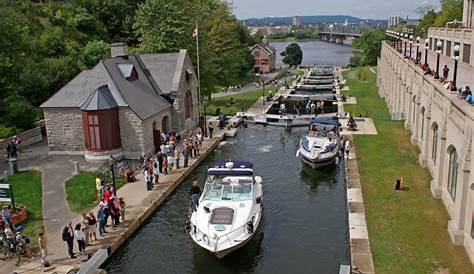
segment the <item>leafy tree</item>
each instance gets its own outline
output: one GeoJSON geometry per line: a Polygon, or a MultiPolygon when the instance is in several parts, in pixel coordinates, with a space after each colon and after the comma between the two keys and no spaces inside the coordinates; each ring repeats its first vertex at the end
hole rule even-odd
{"type": "Polygon", "coordinates": [[[89,42],[88,42],[86,46],[83,48],[81,53],[82,57],[82,61],[85,66],[89,68],[90,68],[94,66],[102,59],[107,56],[107,52],[108,46],[104,41],[98,40],[94,40],[89,42]]]}
{"type": "Polygon", "coordinates": [[[2,100],[2,104],[4,107],[1,112],[3,122],[4,122],[7,127],[11,127],[15,126],[21,129],[27,129],[32,128],[36,120],[37,114],[37,109],[30,104],[27,99],[21,96],[17,95],[12,95],[2,100]]]}
{"type": "Polygon", "coordinates": [[[444,27],[447,22],[455,20],[462,20],[463,16],[463,0],[442,0],[441,3],[441,10],[437,16],[434,23],[434,26],[440,27],[444,27]]]}
{"type": "Polygon", "coordinates": [[[135,19],[134,27],[138,36],[140,51],[145,53],[162,52],[168,52],[177,51],[185,45],[189,43],[191,39],[192,23],[184,12],[183,6],[187,3],[177,0],[147,0],[141,4],[140,3],[135,19]]]}
{"type": "Polygon", "coordinates": [[[301,64],[302,62],[303,57],[303,53],[300,47],[297,43],[291,43],[286,47],[285,51],[284,51],[280,54],[285,57],[282,60],[284,64],[286,64],[290,66],[296,66],[301,64]]]}
{"type": "Polygon", "coordinates": [[[382,30],[374,30],[376,31],[371,31],[363,34],[360,38],[355,39],[353,42],[353,48],[359,49],[363,51],[363,65],[377,65],[377,59],[380,53],[382,41],[385,39],[385,32],[382,30]]]}

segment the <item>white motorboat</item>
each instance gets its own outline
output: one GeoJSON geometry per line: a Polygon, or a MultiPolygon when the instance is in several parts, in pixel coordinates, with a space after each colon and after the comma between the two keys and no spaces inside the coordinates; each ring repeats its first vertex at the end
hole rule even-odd
{"type": "Polygon", "coordinates": [[[337,133],[332,129],[339,127],[339,123],[335,120],[323,118],[316,118],[310,121],[310,129],[309,134],[301,139],[298,150],[296,154],[302,161],[308,163],[314,167],[318,167],[328,165],[334,162],[338,155],[340,148],[340,139],[337,133]]]}
{"type": "Polygon", "coordinates": [[[261,221],[263,208],[262,203],[263,193],[262,182],[262,178],[258,176],[254,176],[253,164],[241,161],[218,161],[212,167],[208,169],[208,177],[196,211],[191,214],[190,221],[190,235],[197,245],[213,253],[216,257],[221,258],[244,245],[251,240],[256,233],[261,221]]]}

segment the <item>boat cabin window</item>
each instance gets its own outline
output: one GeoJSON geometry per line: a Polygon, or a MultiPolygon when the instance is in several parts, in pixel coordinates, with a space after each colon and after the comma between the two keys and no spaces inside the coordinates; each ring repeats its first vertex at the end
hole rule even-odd
{"type": "Polygon", "coordinates": [[[209,176],[209,177],[205,185],[203,197],[204,200],[219,201],[239,201],[252,200],[253,177],[242,177],[220,176],[209,176]]]}

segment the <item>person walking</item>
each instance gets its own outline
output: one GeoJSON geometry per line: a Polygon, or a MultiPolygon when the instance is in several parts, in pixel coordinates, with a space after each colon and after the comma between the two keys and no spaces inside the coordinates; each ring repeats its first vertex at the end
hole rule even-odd
{"type": "Polygon", "coordinates": [[[213,137],[213,133],[214,129],[212,123],[213,122],[210,122],[208,127],[209,133],[209,138],[212,139],[213,137]]]}
{"type": "Polygon", "coordinates": [[[146,189],[147,191],[151,191],[152,189],[152,176],[149,170],[149,166],[145,167],[144,173],[144,177],[146,182],[146,189]]]}
{"type": "Polygon", "coordinates": [[[199,206],[199,200],[201,193],[201,189],[197,180],[194,180],[192,183],[191,190],[190,188],[191,203],[191,207],[192,211],[196,211],[198,206],[199,206]]]}
{"type": "Polygon", "coordinates": [[[126,204],[124,200],[124,198],[120,197],[119,199],[120,211],[120,215],[123,223],[125,220],[126,204]]]}
{"type": "Polygon", "coordinates": [[[446,64],[445,66],[444,64],[443,73],[443,77],[444,81],[447,81],[449,73],[449,69],[446,64]]]}
{"type": "Polygon", "coordinates": [[[62,234],[62,238],[67,244],[68,250],[68,254],[70,258],[76,258],[73,251],[74,231],[72,227],[72,223],[70,221],[63,229],[62,234]]]}
{"type": "Polygon", "coordinates": [[[2,209],[2,219],[4,224],[7,224],[11,227],[9,228],[15,229],[15,227],[12,221],[10,213],[11,205],[7,205],[9,206],[4,206],[2,209]]]}
{"type": "Polygon", "coordinates": [[[181,153],[178,147],[177,149],[176,147],[175,151],[175,155],[176,169],[178,170],[180,167],[180,159],[181,153]]]}
{"type": "Polygon", "coordinates": [[[158,165],[155,161],[154,166],[153,172],[154,178],[154,184],[157,185],[158,185],[159,181],[159,174],[158,165]]]}
{"type": "Polygon", "coordinates": [[[184,163],[184,167],[187,168],[188,166],[189,150],[186,143],[185,142],[185,146],[182,155],[183,153],[184,163]]]}
{"type": "Polygon", "coordinates": [[[173,155],[175,154],[170,154],[172,153],[168,154],[167,159],[168,165],[168,169],[170,173],[172,172],[174,164],[174,157],[173,155]]]}
{"type": "Polygon", "coordinates": [[[97,218],[99,222],[99,234],[102,238],[103,234],[107,233],[107,231],[105,229],[106,221],[105,214],[104,209],[105,211],[105,207],[100,207],[98,211],[97,218]]]}
{"type": "Polygon", "coordinates": [[[94,212],[90,212],[87,217],[88,225],[89,238],[92,243],[92,237],[94,237],[95,242],[97,239],[97,232],[96,234],[97,226],[97,222],[96,218],[93,213],[94,212]]]}
{"type": "Polygon", "coordinates": [[[87,213],[82,213],[81,216],[81,225],[83,232],[84,230],[85,238],[85,244],[88,245],[90,241],[89,237],[88,222],[88,218],[86,214],[87,213]]]}
{"type": "Polygon", "coordinates": [[[43,232],[40,232],[38,235],[38,244],[40,249],[42,262],[42,266],[45,267],[49,267],[50,264],[49,263],[47,260],[47,253],[48,255],[47,248],[47,241],[46,237],[43,232]]]}
{"type": "Polygon", "coordinates": [[[81,229],[81,225],[79,222],[75,227],[75,234],[77,242],[80,255],[85,255],[85,234],[83,230],[81,229]]]}

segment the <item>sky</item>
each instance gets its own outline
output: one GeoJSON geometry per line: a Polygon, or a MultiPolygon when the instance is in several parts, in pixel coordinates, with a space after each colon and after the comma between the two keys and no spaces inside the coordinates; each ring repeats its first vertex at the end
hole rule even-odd
{"type": "Polygon", "coordinates": [[[411,18],[419,18],[414,9],[422,5],[429,4],[439,8],[440,0],[229,0],[232,4],[234,8],[234,12],[239,19],[267,17],[317,15],[349,15],[361,18],[376,19],[386,19],[391,16],[399,16],[406,17],[407,15],[411,18]]]}

